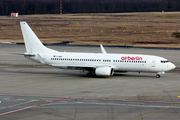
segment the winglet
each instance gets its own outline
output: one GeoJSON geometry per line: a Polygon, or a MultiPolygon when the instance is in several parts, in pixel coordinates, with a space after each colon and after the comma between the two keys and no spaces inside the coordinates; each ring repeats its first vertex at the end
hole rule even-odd
{"type": "Polygon", "coordinates": [[[101,50],[103,54],[107,54],[107,53],[102,44],[100,44],[101,50]]]}

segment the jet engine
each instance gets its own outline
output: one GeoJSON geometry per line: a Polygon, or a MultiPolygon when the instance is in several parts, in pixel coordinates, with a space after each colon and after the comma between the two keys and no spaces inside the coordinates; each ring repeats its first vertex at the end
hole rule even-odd
{"type": "Polygon", "coordinates": [[[112,69],[110,66],[105,66],[107,67],[100,67],[96,68],[95,73],[97,76],[105,77],[110,76],[112,76],[114,73],[113,67],[112,69]]]}

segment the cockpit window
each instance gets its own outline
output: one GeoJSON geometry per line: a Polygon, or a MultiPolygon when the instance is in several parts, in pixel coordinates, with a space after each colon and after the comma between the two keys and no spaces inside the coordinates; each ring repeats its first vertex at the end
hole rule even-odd
{"type": "Polygon", "coordinates": [[[161,63],[168,63],[170,61],[163,61],[162,59],[161,63]]]}

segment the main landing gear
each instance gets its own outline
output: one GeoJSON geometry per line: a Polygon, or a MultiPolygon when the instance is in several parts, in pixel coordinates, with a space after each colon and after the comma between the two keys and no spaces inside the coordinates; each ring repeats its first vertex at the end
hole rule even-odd
{"type": "Polygon", "coordinates": [[[156,74],[156,78],[160,78],[160,75],[158,74],[156,74]]]}
{"type": "Polygon", "coordinates": [[[95,73],[91,71],[87,73],[87,76],[95,76],[95,73]]]}

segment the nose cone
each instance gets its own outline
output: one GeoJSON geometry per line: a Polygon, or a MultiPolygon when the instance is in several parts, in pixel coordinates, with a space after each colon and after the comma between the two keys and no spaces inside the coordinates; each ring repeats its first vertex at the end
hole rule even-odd
{"type": "Polygon", "coordinates": [[[176,66],[172,63],[170,63],[169,68],[171,70],[176,68],[176,66]]]}

